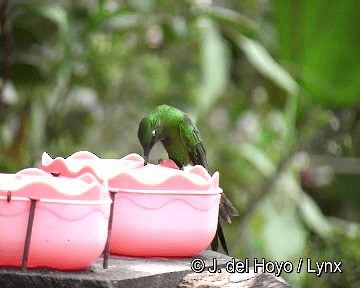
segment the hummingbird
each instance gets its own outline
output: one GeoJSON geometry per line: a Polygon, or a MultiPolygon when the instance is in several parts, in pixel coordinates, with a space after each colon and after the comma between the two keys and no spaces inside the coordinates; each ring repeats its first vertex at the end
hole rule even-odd
{"type": "MultiPolygon", "coordinates": [[[[160,140],[167,153],[169,158],[181,169],[190,164],[203,166],[209,173],[209,169],[204,145],[198,129],[189,117],[182,111],[174,107],[167,105],[159,105],[151,113],[142,118],[140,122],[137,135],[144,152],[144,165],[147,165],[150,153],[154,145],[160,140]]],[[[230,217],[239,215],[239,213],[224,193],[221,193],[221,199],[219,209],[219,216],[224,219],[227,223],[231,223],[230,217]]],[[[211,245],[212,250],[217,251],[219,240],[223,248],[227,255],[229,254],[223,230],[219,220],[216,233],[211,245]]]]}

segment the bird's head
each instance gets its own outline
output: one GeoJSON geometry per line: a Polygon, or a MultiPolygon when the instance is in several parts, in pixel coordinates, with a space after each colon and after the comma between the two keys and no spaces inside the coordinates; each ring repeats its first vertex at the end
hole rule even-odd
{"type": "Polygon", "coordinates": [[[150,115],[144,117],[141,121],[139,125],[138,134],[138,138],[143,148],[144,152],[144,158],[145,160],[144,165],[147,165],[149,156],[151,150],[155,144],[159,140],[159,131],[157,123],[150,115]]]}

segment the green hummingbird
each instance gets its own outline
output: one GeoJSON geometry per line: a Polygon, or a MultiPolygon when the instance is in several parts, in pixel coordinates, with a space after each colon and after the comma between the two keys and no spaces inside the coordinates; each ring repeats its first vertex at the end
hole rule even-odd
{"type": "MultiPolygon", "coordinates": [[[[139,124],[138,135],[139,142],[141,143],[144,153],[144,165],[147,165],[151,150],[155,144],[160,140],[168,154],[169,159],[175,162],[177,166],[181,169],[185,166],[190,164],[195,165],[201,165],[208,171],[209,171],[206,153],[201,136],[197,128],[191,120],[183,111],[168,105],[161,105],[156,107],[154,111],[144,117],[139,124]]],[[[230,216],[239,216],[238,212],[226,195],[222,192],[219,210],[219,214],[226,222],[231,223],[230,216]]],[[[218,240],[219,240],[225,252],[229,254],[226,242],[220,222],[219,220],[216,234],[211,244],[212,250],[218,251],[218,240]]]]}

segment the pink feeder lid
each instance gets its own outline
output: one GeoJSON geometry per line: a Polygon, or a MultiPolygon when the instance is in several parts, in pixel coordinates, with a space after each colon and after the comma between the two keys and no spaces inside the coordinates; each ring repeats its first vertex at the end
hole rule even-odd
{"type": "Polygon", "coordinates": [[[198,165],[194,166],[187,166],[182,170],[178,169],[174,162],[167,160],[158,165],[150,164],[130,169],[118,171],[114,171],[108,180],[109,190],[139,193],[148,193],[152,194],[156,193],[177,194],[218,194],[222,192],[222,190],[219,186],[219,173],[215,172],[212,177],[203,166],[198,165]]]}
{"type": "Polygon", "coordinates": [[[77,178],[61,178],[55,177],[37,168],[28,168],[18,172],[15,174],[10,174],[0,173],[0,199],[10,199],[10,201],[15,200],[23,200],[36,199],[44,202],[74,204],[102,204],[107,203],[111,200],[107,192],[104,188],[93,175],[87,173],[77,178]]]}
{"type": "Polygon", "coordinates": [[[149,164],[144,167],[144,159],[139,155],[135,153],[130,154],[120,159],[101,159],[91,152],[85,151],[79,151],[66,158],[59,157],[52,159],[47,153],[43,152],[41,169],[51,173],[60,173],[60,176],[75,177],[87,172],[93,174],[100,181],[108,185],[109,190],[139,193],[144,193],[191,194],[218,194],[223,191],[219,187],[219,173],[215,172],[211,177],[205,168],[199,165],[195,166],[187,166],[182,170],[178,169],[175,163],[170,160],[166,160],[159,165],[149,164]]]}
{"type": "Polygon", "coordinates": [[[79,151],[66,158],[58,157],[54,159],[49,156],[46,152],[43,153],[42,160],[41,169],[50,173],[60,173],[60,176],[74,177],[79,176],[85,173],[89,173],[93,175],[101,182],[105,181],[114,171],[118,171],[122,169],[126,169],[143,166],[144,160],[140,155],[134,153],[126,156],[120,159],[102,159],[90,152],[86,151],[79,151]]]}

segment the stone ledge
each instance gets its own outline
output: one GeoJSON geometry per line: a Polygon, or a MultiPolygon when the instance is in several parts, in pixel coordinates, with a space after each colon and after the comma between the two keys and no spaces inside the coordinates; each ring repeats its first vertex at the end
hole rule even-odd
{"type": "MultiPolygon", "coordinates": [[[[88,270],[76,272],[63,272],[41,269],[29,270],[25,272],[15,269],[0,269],[0,288],[24,288],[32,287],[36,288],[49,287],[72,287],[76,288],[85,287],[129,287],[133,288],[142,287],[178,287],[179,285],[184,288],[193,287],[201,287],[196,283],[208,283],[206,287],[225,287],[223,286],[212,286],[211,282],[215,285],[220,281],[225,281],[227,273],[211,274],[207,272],[196,274],[190,269],[190,265],[192,258],[148,258],[120,257],[111,255],[109,259],[109,269],[102,269],[103,259],[99,258],[88,270]],[[222,275],[223,279],[219,279],[222,275]]],[[[289,287],[281,278],[277,278],[269,274],[251,274],[231,274],[229,280],[235,283],[242,277],[250,276],[256,280],[257,286],[235,286],[238,287],[289,287]],[[259,281],[266,278],[279,283],[284,283],[288,286],[259,286],[259,281]],[[268,275],[259,278],[257,275],[268,275]],[[239,279],[234,275],[239,275],[239,279]]],[[[217,258],[218,268],[224,268],[226,262],[230,261],[233,258],[208,250],[195,257],[203,259],[207,267],[211,267],[213,262],[213,258],[217,258]]]]}
{"type": "Polygon", "coordinates": [[[204,272],[200,274],[196,273],[192,273],[185,276],[182,281],[178,287],[181,288],[249,288],[287,288],[291,287],[280,277],[277,277],[271,274],[265,273],[255,273],[252,267],[248,273],[229,273],[224,270],[226,269],[221,269],[222,272],[214,274],[209,272],[204,272]]]}

